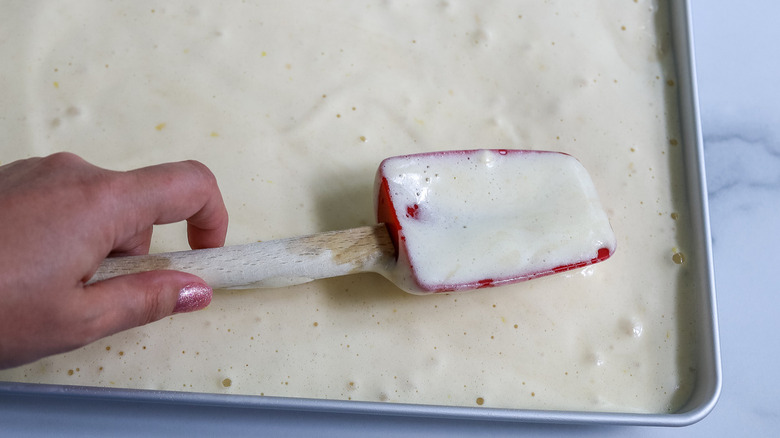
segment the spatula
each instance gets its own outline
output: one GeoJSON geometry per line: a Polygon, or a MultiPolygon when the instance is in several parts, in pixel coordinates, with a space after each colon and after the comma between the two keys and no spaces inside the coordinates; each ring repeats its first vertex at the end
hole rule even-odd
{"type": "Polygon", "coordinates": [[[468,150],[426,153],[388,158],[380,163],[375,182],[377,225],[292,238],[216,248],[105,259],[89,283],[125,274],[162,269],[185,271],[201,277],[212,287],[236,289],[289,286],[319,279],[363,272],[375,272],[381,274],[409,293],[420,294],[478,289],[518,282],[582,267],[606,260],[615,250],[615,238],[592,181],[584,167],[572,156],[557,152],[518,150],[468,150]]]}

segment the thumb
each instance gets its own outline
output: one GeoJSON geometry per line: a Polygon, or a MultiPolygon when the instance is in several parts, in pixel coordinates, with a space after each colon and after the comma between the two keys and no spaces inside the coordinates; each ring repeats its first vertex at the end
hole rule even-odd
{"type": "Polygon", "coordinates": [[[156,321],[172,314],[196,311],[205,308],[211,301],[213,290],[200,278],[191,274],[175,271],[159,270],[115,277],[86,286],[85,291],[89,296],[90,305],[101,314],[97,326],[93,328],[101,333],[96,333],[100,337],[156,321]]]}

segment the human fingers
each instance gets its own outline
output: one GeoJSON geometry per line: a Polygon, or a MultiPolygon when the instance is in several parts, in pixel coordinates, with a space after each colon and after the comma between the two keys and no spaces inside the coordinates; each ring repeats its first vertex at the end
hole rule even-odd
{"type": "Polygon", "coordinates": [[[200,309],[210,302],[212,291],[200,278],[182,272],[158,271],[122,277],[84,286],[100,260],[113,251],[147,252],[153,224],[190,220],[193,231],[190,237],[194,247],[223,245],[227,224],[227,214],[214,177],[203,165],[194,162],[176,163],[128,172],[112,172],[92,165],[72,154],[58,153],[48,157],[25,160],[0,167],[0,263],[4,275],[0,275],[0,291],[4,305],[0,305],[0,368],[16,365],[85,345],[101,337],[162,318],[173,313],[200,309]]]}
{"type": "Polygon", "coordinates": [[[160,270],[122,276],[95,283],[84,287],[84,292],[81,296],[81,308],[85,310],[84,316],[85,320],[80,326],[86,331],[80,335],[85,343],[128,329],[153,322],[176,313],[184,313],[204,309],[210,302],[214,291],[203,280],[196,276],[182,272],[160,270]]]}
{"type": "Polygon", "coordinates": [[[0,336],[0,369],[21,365],[45,356],[69,351],[118,332],[159,320],[172,314],[190,312],[205,308],[210,303],[213,291],[201,278],[190,274],[174,271],[155,271],[117,277],[75,289],[56,288],[57,295],[68,299],[63,300],[51,299],[43,300],[27,296],[14,300],[21,308],[0,322],[0,329],[9,330],[14,336],[0,336]]]}
{"type": "Polygon", "coordinates": [[[147,227],[153,224],[164,224],[187,220],[187,229],[190,246],[194,249],[223,246],[228,224],[228,215],[215,177],[207,167],[196,161],[175,162],[147,167],[123,173],[113,185],[115,199],[122,200],[115,207],[115,216],[119,220],[114,248],[128,248],[127,242],[144,232],[147,227]]]}

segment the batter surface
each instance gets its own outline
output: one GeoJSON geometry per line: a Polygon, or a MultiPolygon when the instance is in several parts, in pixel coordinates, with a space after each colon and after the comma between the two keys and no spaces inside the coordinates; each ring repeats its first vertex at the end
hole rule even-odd
{"type": "MultiPolygon", "coordinates": [[[[372,185],[378,162],[390,156],[448,149],[502,148],[560,150],[578,158],[591,175],[619,243],[611,259],[578,271],[469,294],[411,296],[376,274],[351,276],[282,289],[217,293],[207,310],[165,319],[23,367],[0,372],[2,380],[114,387],[513,408],[648,412],[674,412],[690,395],[696,372],[692,346],[695,314],[688,301],[694,287],[689,248],[690,220],[684,193],[682,159],[666,3],[657,1],[591,2],[446,1],[442,2],[366,1],[193,1],[195,2],[3,1],[0,19],[0,163],[64,150],[75,152],[94,164],[118,170],[194,157],[216,173],[231,215],[228,245],[368,225],[374,222],[372,185]]],[[[152,252],[187,249],[183,225],[156,229],[152,252]]]]}

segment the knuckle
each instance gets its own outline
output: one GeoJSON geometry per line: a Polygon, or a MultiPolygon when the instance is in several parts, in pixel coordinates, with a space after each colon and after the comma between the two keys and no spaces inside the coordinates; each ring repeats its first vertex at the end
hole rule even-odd
{"type": "Polygon", "coordinates": [[[43,158],[43,163],[49,166],[54,167],[78,167],[87,164],[84,160],[77,155],[73,153],[69,152],[57,152],[43,158]]]}
{"type": "Polygon", "coordinates": [[[69,152],[59,152],[43,158],[42,166],[53,171],[60,171],[55,174],[61,175],[58,181],[58,185],[65,187],[70,187],[84,202],[91,203],[104,200],[107,193],[110,192],[112,179],[111,177],[112,173],[91,164],[84,160],[79,156],[69,152]]]}
{"type": "Polygon", "coordinates": [[[212,171],[204,164],[198,161],[194,160],[188,160],[183,163],[189,167],[192,172],[199,178],[205,182],[209,186],[216,186],[217,182],[216,178],[212,171]]]}

